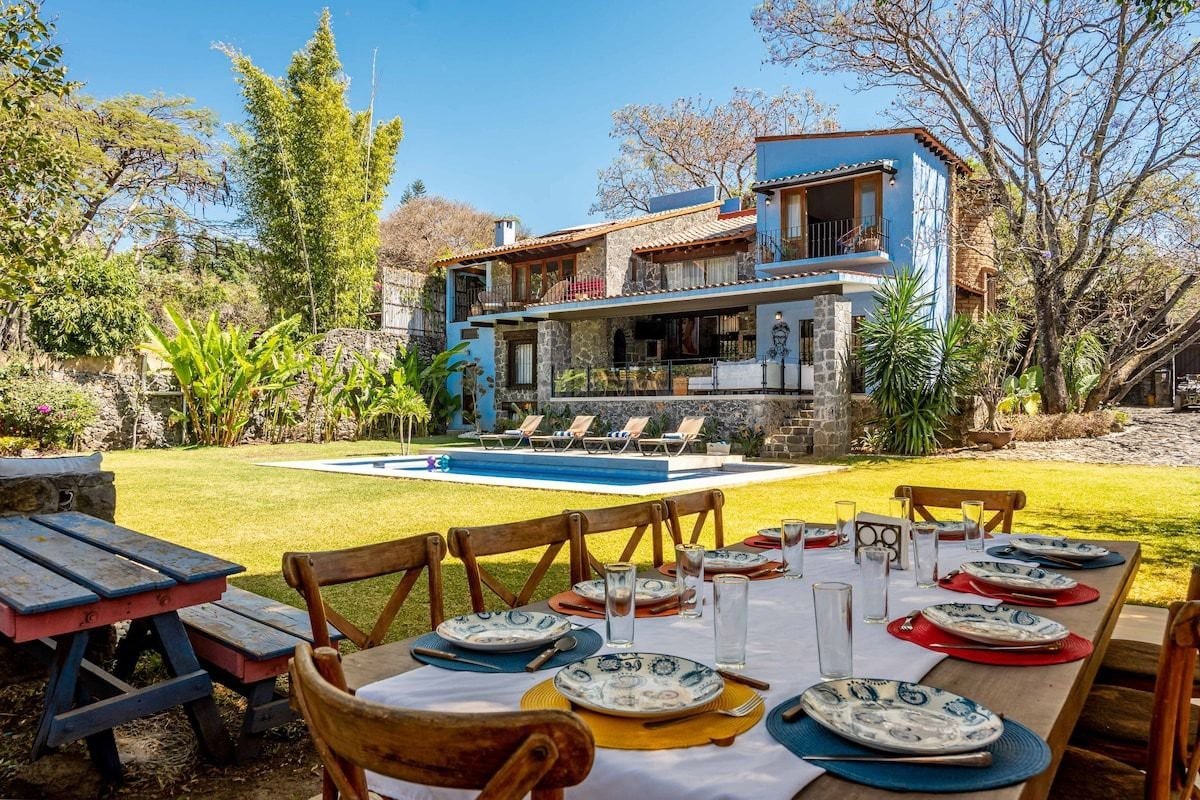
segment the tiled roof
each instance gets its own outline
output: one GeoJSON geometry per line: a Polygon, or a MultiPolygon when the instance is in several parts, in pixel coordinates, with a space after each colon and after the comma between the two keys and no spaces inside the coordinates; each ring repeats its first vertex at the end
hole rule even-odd
{"type": "Polygon", "coordinates": [[[852,131],[828,131],[800,134],[760,136],[755,139],[756,143],[765,142],[828,138],[850,138],[893,135],[911,135],[928,148],[944,161],[965,174],[970,174],[972,170],[965,160],[945,145],[925,127],[903,127],[899,128],[852,131]]]}
{"type": "Polygon", "coordinates": [[[769,179],[751,184],[751,190],[756,191],[794,185],[832,178],[851,175],[871,171],[880,170],[895,173],[895,162],[890,159],[877,159],[869,161],[841,165],[832,168],[801,173],[769,179]]]}
{"type": "Polygon", "coordinates": [[[683,246],[731,240],[743,237],[752,238],[756,225],[756,215],[745,215],[729,218],[719,218],[655,240],[634,247],[632,252],[639,253],[683,246]]]}
{"type": "Polygon", "coordinates": [[[455,255],[435,261],[434,266],[444,266],[459,263],[481,261],[529,250],[558,245],[566,245],[593,239],[614,231],[717,208],[720,203],[710,202],[625,219],[611,220],[564,229],[542,236],[520,240],[509,245],[497,246],[455,255]]]}

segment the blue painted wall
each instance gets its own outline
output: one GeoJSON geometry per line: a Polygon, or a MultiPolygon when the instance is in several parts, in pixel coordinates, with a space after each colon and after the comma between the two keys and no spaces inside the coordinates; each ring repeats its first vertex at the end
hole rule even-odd
{"type": "MultiPolygon", "coordinates": [[[[483,369],[485,379],[495,377],[494,356],[494,332],[492,328],[478,328],[478,338],[470,341],[467,350],[460,356],[473,360],[478,359],[483,369]]],[[[494,397],[494,389],[490,389],[478,399],[482,430],[490,431],[495,424],[494,397]]],[[[447,348],[451,348],[463,341],[462,332],[472,327],[468,322],[451,322],[447,323],[447,348]]],[[[446,274],[446,320],[454,320],[454,268],[449,268],[446,274]]],[[[455,395],[459,395],[462,388],[462,379],[460,375],[453,375],[447,381],[447,390],[455,395]]],[[[453,419],[453,425],[460,426],[464,424],[460,410],[453,419]]],[[[488,269],[488,286],[491,286],[490,263],[488,269]]]]}
{"type": "Polygon", "coordinates": [[[649,213],[656,213],[696,205],[713,202],[717,199],[717,187],[712,186],[695,189],[691,189],[650,198],[648,202],[649,213]]]}

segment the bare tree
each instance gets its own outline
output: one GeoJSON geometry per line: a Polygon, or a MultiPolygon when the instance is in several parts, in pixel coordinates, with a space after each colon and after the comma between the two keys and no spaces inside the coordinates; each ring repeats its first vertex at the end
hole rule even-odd
{"type": "MultiPolygon", "coordinates": [[[[1152,224],[1169,216],[1146,201],[1150,190],[1167,193],[1194,207],[1198,196],[1187,178],[1200,156],[1200,40],[1178,16],[1169,26],[1155,23],[1130,5],[1089,0],[965,0],[951,5],[924,0],[768,0],[754,14],[774,62],[802,64],[822,72],[852,72],[864,86],[894,86],[899,93],[893,115],[926,126],[972,154],[987,173],[1010,189],[999,194],[1001,216],[1015,248],[1009,259],[1021,263],[1031,284],[1039,360],[1045,372],[1043,396],[1048,412],[1064,411],[1070,401],[1061,358],[1064,339],[1088,327],[1089,300],[1106,282],[1129,283],[1128,262],[1120,258],[1122,244],[1143,233],[1154,246],[1168,246],[1152,224]]],[[[1152,348],[1176,335],[1169,308],[1180,296],[1174,291],[1163,296],[1159,325],[1143,326],[1138,348],[1152,348]]],[[[1108,340],[1110,361],[1118,362],[1128,354],[1129,342],[1108,340]]],[[[1177,282],[1189,280],[1182,267],[1177,282]]]]}
{"type": "Polygon", "coordinates": [[[489,246],[493,241],[493,216],[466,203],[437,196],[422,195],[413,197],[399,206],[382,221],[380,231],[380,264],[422,272],[428,271],[435,260],[452,254],[489,246]]]}
{"type": "Polygon", "coordinates": [[[599,186],[592,212],[621,216],[648,211],[648,199],[656,195],[716,185],[721,198],[741,196],[755,176],[754,137],[763,135],[837,130],[836,107],[817,102],[812,92],[784,90],[773,97],[759,90],[735,88],[731,99],[721,104],[702,97],[678,99],[669,106],[632,104],[615,111],[610,137],[620,141],[619,156],[599,173],[599,186]]]}

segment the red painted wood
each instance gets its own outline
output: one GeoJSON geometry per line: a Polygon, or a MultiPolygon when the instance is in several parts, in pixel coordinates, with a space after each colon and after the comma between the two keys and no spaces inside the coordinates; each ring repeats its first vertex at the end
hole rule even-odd
{"type": "Polygon", "coordinates": [[[191,584],[179,585],[73,607],[27,615],[22,615],[0,602],[0,633],[19,643],[55,636],[123,621],[140,619],[153,615],[219,599],[226,589],[226,577],[218,576],[191,584]]]}
{"type": "Polygon", "coordinates": [[[188,633],[200,662],[215,665],[243,683],[253,683],[266,678],[276,677],[287,672],[291,654],[261,661],[252,661],[232,648],[193,629],[189,629],[188,633]]]}

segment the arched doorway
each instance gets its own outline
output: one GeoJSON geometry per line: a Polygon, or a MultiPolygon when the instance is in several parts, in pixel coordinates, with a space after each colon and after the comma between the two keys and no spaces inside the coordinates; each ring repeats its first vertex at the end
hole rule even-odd
{"type": "Polygon", "coordinates": [[[623,330],[619,328],[613,333],[612,357],[613,365],[618,366],[623,365],[627,363],[627,346],[625,334],[623,330]]]}

